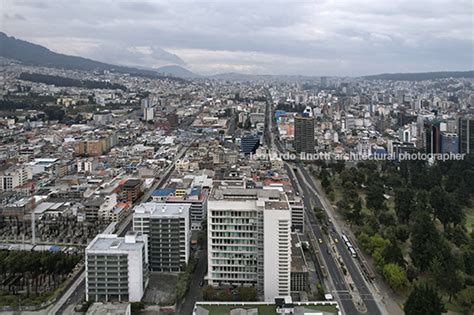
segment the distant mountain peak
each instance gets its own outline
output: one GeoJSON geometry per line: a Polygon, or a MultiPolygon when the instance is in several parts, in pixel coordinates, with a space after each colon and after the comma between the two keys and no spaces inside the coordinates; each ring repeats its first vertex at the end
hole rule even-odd
{"type": "Polygon", "coordinates": [[[201,77],[200,75],[196,74],[189,70],[181,66],[177,65],[167,65],[156,69],[157,72],[164,75],[169,75],[182,78],[197,78],[201,77]]]}
{"type": "MultiPolygon", "coordinates": [[[[27,65],[50,67],[90,71],[99,70],[110,70],[118,72],[127,73],[138,75],[157,76],[164,75],[154,70],[140,69],[133,67],[114,65],[81,57],[62,54],[54,52],[43,46],[35,44],[9,36],[3,32],[0,32],[0,57],[15,60],[27,65]]],[[[182,78],[176,75],[175,77],[182,78]]]]}

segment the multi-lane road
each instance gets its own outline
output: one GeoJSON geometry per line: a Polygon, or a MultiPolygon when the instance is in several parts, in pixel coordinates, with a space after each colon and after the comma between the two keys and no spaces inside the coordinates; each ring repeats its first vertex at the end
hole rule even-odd
{"type": "MultiPolygon", "coordinates": [[[[340,302],[343,309],[346,314],[358,314],[363,312],[365,307],[368,314],[386,314],[384,307],[380,304],[378,295],[373,287],[365,279],[356,259],[349,252],[341,240],[335,245],[331,245],[334,239],[340,240],[341,231],[335,219],[331,219],[332,227],[329,231],[327,236],[321,231],[321,223],[317,221],[313,209],[314,206],[318,207],[325,210],[329,217],[332,217],[330,211],[325,203],[321,198],[308,171],[300,164],[296,166],[296,179],[303,190],[303,195],[306,211],[306,216],[309,220],[312,231],[318,239],[326,240],[320,247],[323,258],[334,288],[333,292],[340,302]],[[347,272],[353,282],[354,288],[350,288],[345,277],[343,276],[337,257],[340,257],[347,272]],[[360,296],[364,304],[356,307],[355,303],[360,296]]],[[[295,181],[295,177],[291,180],[295,181]]]]}
{"type": "MultiPolygon", "coordinates": [[[[285,165],[288,175],[295,189],[299,190],[303,200],[305,211],[306,228],[310,228],[308,232],[319,248],[321,262],[326,270],[328,277],[327,281],[331,289],[332,294],[340,304],[344,314],[388,314],[380,302],[374,287],[366,281],[363,274],[356,261],[345,247],[342,241],[335,243],[335,239],[339,240],[342,231],[334,217],[329,206],[319,192],[312,176],[299,161],[287,161],[285,165]],[[326,235],[322,230],[313,210],[315,206],[324,210],[331,221],[331,227],[326,235]],[[344,275],[341,265],[345,268],[347,275],[344,275]]],[[[282,154],[286,151],[279,139],[274,136],[279,133],[276,127],[271,95],[267,92],[266,125],[265,135],[270,136],[265,138],[267,145],[271,148],[282,154]]]]}

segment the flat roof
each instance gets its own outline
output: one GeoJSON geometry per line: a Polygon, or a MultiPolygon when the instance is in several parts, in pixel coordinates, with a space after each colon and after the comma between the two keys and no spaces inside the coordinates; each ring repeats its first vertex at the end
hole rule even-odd
{"type": "Polygon", "coordinates": [[[191,206],[189,203],[165,203],[151,202],[147,202],[136,206],[134,209],[134,214],[147,214],[151,217],[187,217],[191,206]]]}
{"type": "Polygon", "coordinates": [[[125,237],[119,237],[114,234],[99,234],[88,246],[86,250],[89,251],[105,251],[109,250],[114,251],[134,251],[141,250],[144,245],[144,242],[139,242],[131,243],[125,242],[125,237]]]}
{"type": "Polygon", "coordinates": [[[130,312],[130,307],[131,307],[129,303],[93,303],[88,309],[86,313],[86,315],[96,315],[111,314],[122,315],[126,314],[130,312]]]}
{"type": "Polygon", "coordinates": [[[291,233],[291,247],[292,245],[291,254],[291,272],[308,272],[308,269],[306,263],[303,250],[302,248],[300,239],[297,233],[291,233]]]}

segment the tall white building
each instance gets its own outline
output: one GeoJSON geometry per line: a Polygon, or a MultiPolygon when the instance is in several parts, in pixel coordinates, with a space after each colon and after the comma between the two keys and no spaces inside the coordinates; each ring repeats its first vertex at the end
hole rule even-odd
{"type": "Polygon", "coordinates": [[[32,174],[31,170],[27,167],[21,166],[11,166],[7,165],[0,168],[0,191],[11,191],[15,188],[23,185],[32,179],[32,174]]]}
{"type": "Polygon", "coordinates": [[[263,231],[264,247],[263,267],[264,275],[264,299],[268,302],[273,301],[276,296],[289,296],[291,287],[290,283],[291,265],[291,212],[288,207],[288,203],[281,201],[266,201],[263,213],[263,221],[264,227],[263,231]]]}
{"type": "Polygon", "coordinates": [[[147,234],[149,239],[149,254],[150,270],[160,272],[181,272],[183,266],[188,263],[190,252],[190,242],[191,238],[190,225],[190,204],[171,204],[163,203],[149,202],[138,205],[134,208],[133,219],[133,230],[142,233],[147,234]]]}
{"type": "Polygon", "coordinates": [[[85,261],[86,271],[86,300],[95,302],[100,301],[108,302],[115,301],[120,301],[139,302],[142,298],[149,281],[147,236],[131,232],[124,237],[119,237],[113,234],[99,234],[94,239],[87,247],[85,251],[86,255],[85,261]]]}
{"type": "Polygon", "coordinates": [[[291,226],[291,211],[285,194],[277,190],[271,190],[236,188],[218,188],[213,191],[208,203],[208,272],[207,279],[210,285],[218,286],[227,284],[238,285],[251,285],[256,286],[258,295],[268,301],[272,300],[277,296],[290,294],[291,250],[290,238],[291,226]]]}

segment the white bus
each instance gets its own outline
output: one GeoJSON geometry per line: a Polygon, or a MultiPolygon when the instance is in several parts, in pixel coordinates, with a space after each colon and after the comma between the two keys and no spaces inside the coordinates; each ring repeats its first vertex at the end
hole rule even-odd
{"type": "Polygon", "coordinates": [[[353,247],[350,247],[348,248],[350,252],[352,257],[356,258],[357,256],[357,254],[353,247]]]}
{"type": "Polygon", "coordinates": [[[348,236],[345,236],[343,233],[341,236],[342,240],[343,238],[344,243],[350,242],[348,241],[350,240],[346,237],[348,236]]]}

